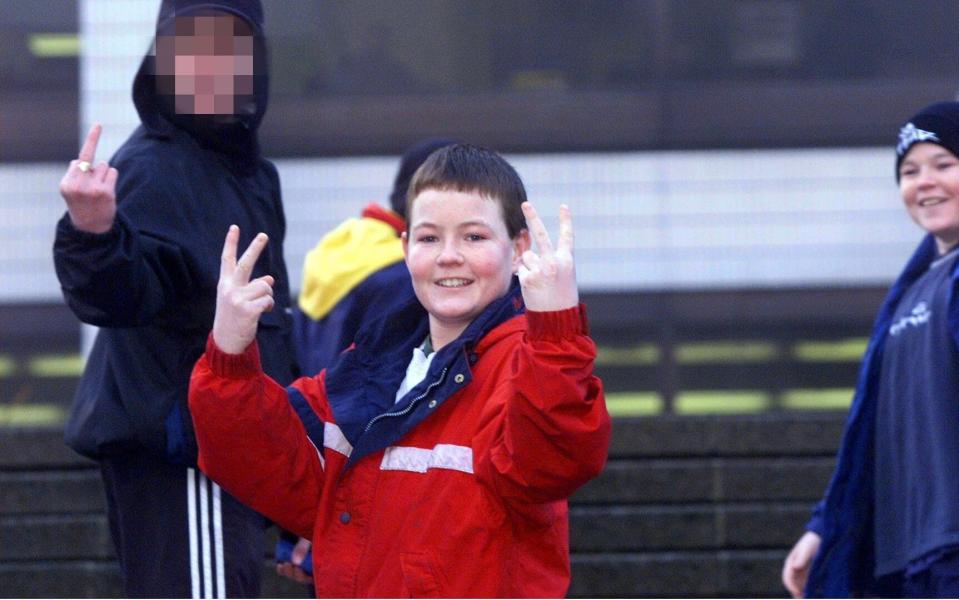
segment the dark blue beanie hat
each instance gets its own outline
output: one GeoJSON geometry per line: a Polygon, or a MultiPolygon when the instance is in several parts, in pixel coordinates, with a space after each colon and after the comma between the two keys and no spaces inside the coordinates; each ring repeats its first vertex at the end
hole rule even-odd
{"type": "Polygon", "coordinates": [[[905,156],[914,144],[924,142],[938,144],[959,158],[959,102],[940,102],[928,106],[922,109],[900,128],[896,150],[896,166],[895,173],[897,183],[900,177],[899,172],[900,166],[905,156]]]}
{"type": "Polygon", "coordinates": [[[420,141],[408,148],[402,156],[400,166],[395,178],[393,188],[390,195],[391,210],[406,218],[406,204],[408,188],[413,175],[416,171],[434,151],[454,143],[455,140],[444,138],[429,138],[420,141]]]}

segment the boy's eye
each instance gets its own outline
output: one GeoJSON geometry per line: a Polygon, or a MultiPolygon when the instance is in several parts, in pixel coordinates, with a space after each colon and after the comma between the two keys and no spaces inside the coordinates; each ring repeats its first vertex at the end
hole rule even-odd
{"type": "Polygon", "coordinates": [[[466,237],[468,241],[481,241],[487,238],[483,235],[478,233],[469,233],[466,237]]]}
{"type": "Polygon", "coordinates": [[[944,161],[937,164],[937,169],[942,170],[944,170],[950,168],[956,164],[954,161],[944,161]]]}
{"type": "Polygon", "coordinates": [[[416,237],[418,242],[429,243],[435,242],[438,238],[434,235],[427,234],[416,237]]]}

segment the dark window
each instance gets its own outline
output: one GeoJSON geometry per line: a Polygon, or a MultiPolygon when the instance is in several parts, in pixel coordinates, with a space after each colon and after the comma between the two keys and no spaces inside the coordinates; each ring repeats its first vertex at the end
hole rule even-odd
{"type": "Polygon", "coordinates": [[[273,54],[273,96],[263,135],[266,147],[273,156],[395,153],[418,137],[443,134],[515,152],[861,145],[888,144],[900,122],[925,103],[953,97],[959,84],[959,63],[948,48],[954,24],[959,22],[959,4],[950,0],[915,2],[804,0],[491,0],[468,2],[449,0],[412,0],[332,2],[328,0],[288,0],[266,3],[273,54]]]}
{"type": "Polygon", "coordinates": [[[0,162],[68,160],[76,155],[79,117],[79,68],[77,34],[78,25],[77,4],[74,0],[45,0],[38,2],[4,2],[0,11],[0,162]]]}

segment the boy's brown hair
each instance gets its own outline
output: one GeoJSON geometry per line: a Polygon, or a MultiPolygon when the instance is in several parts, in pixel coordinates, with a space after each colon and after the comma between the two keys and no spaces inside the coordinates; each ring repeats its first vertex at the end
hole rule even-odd
{"type": "Polygon", "coordinates": [[[500,203],[509,238],[514,240],[527,225],[520,205],[527,199],[523,183],[515,169],[497,153],[491,150],[467,144],[453,144],[442,148],[432,153],[413,175],[407,194],[407,215],[412,215],[412,206],[419,194],[429,189],[445,191],[474,192],[500,203]]]}

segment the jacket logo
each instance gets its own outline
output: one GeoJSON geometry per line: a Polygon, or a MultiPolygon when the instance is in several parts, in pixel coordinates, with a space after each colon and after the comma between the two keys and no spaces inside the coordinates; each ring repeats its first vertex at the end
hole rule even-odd
{"type": "Polygon", "coordinates": [[[931,141],[940,142],[935,133],[917,128],[912,123],[908,123],[900,129],[899,136],[899,142],[897,146],[897,155],[903,155],[909,147],[915,143],[927,141],[931,141]]]}
{"type": "Polygon", "coordinates": [[[910,315],[902,317],[895,323],[890,326],[889,334],[893,336],[896,336],[909,326],[918,327],[928,322],[932,314],[925,301],[921,301],[913,308],[910,315]]]}

